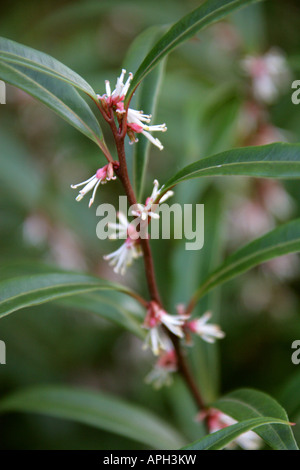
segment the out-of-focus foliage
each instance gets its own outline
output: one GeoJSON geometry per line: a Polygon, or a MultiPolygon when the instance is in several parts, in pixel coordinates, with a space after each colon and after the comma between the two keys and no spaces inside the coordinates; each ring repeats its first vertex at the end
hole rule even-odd
{"type": "MultiPolygon", "coordinates": [[[[163,183],[186,165],[202,158],[235,147],[265,144],[282,139],[291,143],[300,142],[300,108],[291,103],[291,82],[300,75],[300,58],[298,48],[298,33],[300,26],[299,3],[295,0],[273,0],[252,6],[201,32],[171,54],[167,62],[157,103],[156,122],[166,122],[169,130],[163,136],[164,152],[151,148],[147,176],[147,193],[158,174],[163,183]],[[244,72],[242,61],[248,55],[262,55],[276,47],[286,56],[290,76],[280,95],[270,104],[256,104],[251,93],[251,82],[244,72]]],[[[1,264],[31,260],[69,270],[85,270],[116,282],[120,282],[103,260],[102,255],[111,251],[111,243],[98,240],[95,233],[98,220],[94,207],[87,211],[86,201],[78,204],[70,184],[87,178],[106,161],[96,145],[30,96],[8,85],[6,105],[0,105],[0,248],[1,264]]],[[[201,424],[194,422],[196,409],[182,382],[177,377],[173,386],[157,392],[143,382],[152,365],[152,355],[142,350],[140,339],[98,316],[85,313],[80,300],[35,306],[0,320],[0,338],[7,344],[7,365],[0,365],[0,396],[21,387],[53,383],[78,386],[108,392],[151,409],[179,430],[189,442],[202,436],[201,424]]],[[[216,348],[198,341],[189,353],[199,385],[206,399],[213,402],[217,396],[238,387],[257,387],[277,397],[290,413],[289,418],[300,423],[299,405],[291,403],[298,379],[285,385],[298,370],[291,360],[291,342],[300,337],[299,308],[299,262],[296,255],[287,255],[257,267],[202,299],[196,311],[201,314],[210,307],[227,336],[216,348]]],[[[105,78],[114,83],[129,48],[138,35],[149,27],[159,26],[163,29],[199,5],[197,0],[174,0],[143,2],[136,0],[31,2],[11,2],[1,6],[1,35],[50,54],[86,78],[96,92],[103,94],[105,78]]],[[[181,203],[205,203],[205,246],[197,253],[184,250],[184,241],[152,240],[157,276],[163,300],[173,313],[176,304],[186,301],[205,278],[226,255],[281,223],[300,216],[299,182],[278,182],[235,177],[190,180],[176,187],[175,199],[181,203]]],[[[136,441],[70,422],[28,415],[5,415],[1,418],[2,434],[0,448],[57,448],[136,449],[144,446],[136,441]]],[[[125,283],[147,295],[141,261],[128,270],[125,283]]],[[[118,182],[101,187],[96,200],[117,204],[121,186],[118,182]]],[[[109,309],[120,300],[124,310],[138,315],[134,302],[113,293],[109,309]]],[[[113,152],[111,139],[104,122],[100,122],[107,142],[113,152]]],[[[300,434],[296,426],[295,432],[299,444],[300,434]]],[[[132,155],[132,147],[128,147],[128,155],[132,155]]]]}

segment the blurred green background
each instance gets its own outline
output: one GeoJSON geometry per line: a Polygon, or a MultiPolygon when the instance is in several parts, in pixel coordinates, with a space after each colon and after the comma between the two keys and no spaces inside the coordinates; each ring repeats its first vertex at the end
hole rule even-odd
{"type": "MultiPolygon", "coordinates": [[[[282,140],[300,142],[300,108],[291,103],[291,82],[300,77],[299,33],[300,27],[300,6],[298,0],[270,1],[248,8],[209,28],[171,54],[166,65],[154,123],[167,122],[168,132],[160,136],[165,148],[162,152],[152,147],[147,180],[147,192],[151,190],[154,177],[162,183],[189,162],[232,147],[282,140]],[[285,58],[290,78],[272,104],[255,103],[251,90],[251,80],[243,71],[241,63],[247,54],[262,55],[274,47],[279,48],[285,58]]],[[[89,211],[86,198],[80,204],[75,201],[76,193],[69,185],[90,177],[106,161],[95,145],[42,105],[20,90],[7,86],[7,104],[0,107],[0,248],[1,264],[31,260],[68,269],[88,271],[121,282],[101,257],[117,248],[115,243],[98,240],[95,232],[97,223],[96,206],[102,202],[116,203],[122,191],[119,183],[104,185],[97,195],[96,203],[89,211]]],[[[91,314],[56,304],[48,304],[23,310],[0,320],[0,337],[7,345],[7,365],[0,365],[0,396],[24,386],[39,384],[66,384],[106,391],[150,408],[173,423],[191,440],[198,438],[201,430],[193,420],[196,410],[181,381],[176,379],[173,387],[157,392],[143,382],[153,363],[151,354],[142,350],[140,341],[121,329],[91,314]]],[[[202,301],[196,312],[201,314],[210,307],[227,336],[215,347],[198,342],[193,352],[189,352],[200,387],[208,400],[213,400],[218,394],[243,386],[259,388],[276,396],[285,383],[298,369],[291,361],[291,342],[300,338],[299,307],[299,259],[295,254],[264,265],[231,282],[202,301]]],[[[82,75],[99,94],[104,93],[104,79],[110,79],[113,86],[132,41],[144,30],[154,25],[169,25],[200,4],[196,0],[111,1],[65,1],[12,1],[1,6],[0,30],[1,35],[50,54],[82,75]]],[[[298,182],[274,183],[241,178],[210,178],[181,184],[176,190],[175,201],[205,204],[205,246],[200,252],[185,252],[183,240],[152,241],[158,280],[164,302],[172,313],[176,304],[186,302],[205,274],[231,251],[282,222],[300,215],[300,191],[298,182]]],[[[139,449],[141,445],[121,437],[73,423],[37,416],[13,414],[1,417],[0,449],[139,449]]],[[[147,297],[141,260],[128,270],[125,281],[147,297]]],[[[104,123],[103,128],[112,151],[111,140],[104,123]]],[[[128,146],[129,160],[132,148],[128,146]]]]}

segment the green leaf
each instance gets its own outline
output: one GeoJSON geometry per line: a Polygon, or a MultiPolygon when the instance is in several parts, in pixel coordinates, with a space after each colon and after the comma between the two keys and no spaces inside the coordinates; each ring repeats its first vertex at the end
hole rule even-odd
{"type": "Polygon", "coordinates": [[[287,411],[290,417],[293,419],[297,418],[300,412],[300,398],[299,394],[300,386],[300,373],[298,372],[292,376],[282,388],[277,398],[287,411]]]}
{"type": "Polygon", "coordinates": [[[9,83],[23,90],[49,107],[69,123],[96,143],[101,147],[104,145],[101,130],[98,121],[85,101],[71,85],[52,76],[45,74],[41,71],[29,68],[13,63],[3,62],[0,58],[0,78],[9,83]]]}
{"type": "Polygon", "coordinates": [[[260,426],[272,423],[288,425],[289,423],[278,419],[272,418],[264,417],[262,418],[257,418],[246,420],[236,424],[232,425],[213,433],[206,436],[183,448],[182,450],[221,450],[244,433],[252,430],[260,426]]]}
{"type": "Polygon", "coordinates": [[[300,178],[300,144],[294,144],[276,143],[263,146],[238,148],[226,151],[216,155],[204,158],[183,168],[165,184],[165,191],[182,181],[204,176],[208,176],[233,175],[268,178],[281,178],[285,179],[292,178],[300,178]]]}
{"type": "Polygon", "coordinates": [[[55,300],[72,295],[99,290],[115,290],[134,295],[129,289],[120,285],[88,275],[75,273],[57,272],[52,272],[21,276],[3,280],[0,281],[0,318],[22,308],[36,305],[55,300]]]}
{"type": "Polygon", "coordinates": [[[153,68],[169,53],[185,41],[189,39],[205,27],[241,7],[255,3],[261,0],[209,0],[181,19],[171,27],[153,47],[144,60],[135,74],[125,100],[128,103],[135,89],[138,85],[153,68]]]}
{"type": "Polygon", "coordinates": [[[208,292],[214,287],[225,282],[234,277],[256,266],[273,258],[286,254],[300,251],[300,219],[295,220],[284,224],[269,232],[263,236],[246,245],[228,257],[223,264],[205,279],[194,295],[194,299],[198,299],[208,292]]]}
{"type": "MultiPolygon", "coordinates": [[[[213,404],[212,407],[216,408],[240,422],[246,420],[261,417],[271,416],[284,421],[288,421],[288,417],[285,411],[278,402],[265,393],[259,391],[248,389],[240,389],[225,396],[213,404]]],[[[299,450],[290,427],[282,427],[275,424],[269,424],[260,428],[256,432],[270,447],[276,450],[299,450]]]]}
{"type": "MultiPolygon", "coordinates": [[[[205,220],[204,227],[204,238],[205,242],[201,252],[201,259],[191,250],[186,252],[184,243],[178,243],[173,249],[172,258],[172,264],[173,280],[171,294],[171,300],[168,307],[171,309],[172,305],[183,303],[185,299],[189,299],[197,287],[220,262],[221,240],[221,232],[219,229],[222,219],[222,203],[224,199],[222,194],[210,192],[194,201],[198,202],[205,196],[205,211],[211,215],[205,220]],[[190,276],[185,276],[187,271],[190,276]],[[184,265],[185,271],[181,270],[184,265]]],[[[200,389],[205,402],[210,402],[214,400],[219,396],[218,390],[220,370],[218,362],[218,343],[212,344],[208,344],[199,337],[195,337],[189,354],[193,367],[194,375],[200,389]]],[[[199,304],[195,313],[201,315],[208,310],[213,312],[213,322],[218,324],[219,298],[219,293],[216,289],[208,295],[204,297],[199,304]]],[[[183,184],[176,192],[177,200],[180,200],[178,193],[185,189],[183,184]]]]}
{"type": "MultiPolygon", "coordinates": [[[[9,194],[9,198],[13,200],[20,206],[30,210],[38,204],[40,200],[42,191],[44,188],[45,181],[44,180],[45,176],[36,163],[34,157],[30,151],[26,146],[24,141],[18,137],[7,121],[4,126],[3,122],[0,131],[1,152],[0,165],[0,183],[3,193],[9,194]],[[15,184],[16,180],[16,175],[18,175],[18,184],[15,184]]],[[[1,262],[1,269],[3,265],[1,262]]]]}
{"type": "Polygon", "coordinates": [[[102,393],[64,387],[37,387],[15,393],[6,397],[0,401],[0,413],[13,412],[17,411],[33,413],[40,413],[63,419],[67,419],[125,436],[139,442],[156,449],[175,449],[183,445],[185,440],[180,434],[160,418],[138,406],[126,402],[118,398],[102,393]]]}
{"type": "Polygon", "coordinates": [[[145,312],[141,309],[137,313],[136,308],[137,304],[133,302],[130,298],[120,294],[120,298],[116,295],[118,294],[115,290],[111,292],[105,290],[105,293],[93,292],[74,296],[70,296],[59,301],[62,306],[69,308],[73,310],[78,310],[98,315],[111,322],[126,329],[140,338],[145,339],[145,331],[141,326],[145,312]]]}
{"type": "Polygon", "coordinates": [[[182,450],[221,450],[237,438],[242,434],[263,425],[267,425],[276,423],[278,425],[288,425],[289,423],[285,421],[279,419],[266,417],[257,417],[259,418],[249,419],[227,427],[206,436],[183,448],[182,450]]]}
{"type": "Polygon", "coordinates": [[[97,99],[96,94],[92,88],[81,76],[60,62],[49,55],[13,41],[2,37],[0,37],[0,60],[3,62],[24,66],[29,69],[36,70],[46,75],[49,75],[72,85],[87,94],[91,97],[97,99]]]}
{"type": "MultiPolygon", "coordinates": [[[[211,216],[205,219],[204,228],[204,235],[205,243],[201,251],[201,263],[196,255],[193,260],[198,266],[194,282],[198,284],[204,280],[209,272],[219,265],[221,260],[222,234],[219,228],[222,223],[223,219],[222,215],[224,202],[223,195],[218,192],[213,194],[209,193],[205,196],[205,209],[211,216]]],[[[210,344],[197,337],[193,338],[194,345],[190,353],[194,372],[197,382],[205,401],[210,402],[219,396],[220,376],[219,343],[210,344]]],[[[220,290],[215,289],[202,299],[197,307],[198,314],[201,315],[207,311],[213,312],[212,323],[219,323],[221,297],[220,290]]],[[[190,298],[190,293],[183,298],[190,298]]],[[[194,284],[192,288],[194,291],[194,284]]]]}
{"type": "MultiPolygon", "coordinates": [[[[141,326],[145,313],[144,308],[136,301],[134,293],[128,289],[122,286],[114,284],[108,282],[92,276],[85,276],[86,283],[96,282],[96,286],[101,282],[100,292],[94,289],[90,290],[88,285],[88,292],[86,292],[85,285],[80,286],[80,292],[65,296],[68,292],[68,288],[66,285],[66,291],[62,290],[62,296],[52,299],[61,306],[84,312],[95,314],[119,326],[128,330],[143,340],[145,336],[145,331],[141,326]],[[85,289],[83,294],[81,288],[85,289]]],[[[22,276],[22,278],[40,275],[44,276],[62,274],[72,275],[75,273],[65,273],[57,271],[57,267],[52,267],[36,262],[31,262],[27,261],[4,264],[1,268],[0,275],[0,302],[2,298],[2,282],[8,279],[22,276]]]]}

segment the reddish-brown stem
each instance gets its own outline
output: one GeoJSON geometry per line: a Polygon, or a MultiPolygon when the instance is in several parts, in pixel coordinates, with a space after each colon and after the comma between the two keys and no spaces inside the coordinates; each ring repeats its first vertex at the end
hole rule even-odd
{"type": "Polygon", "coordinates": [[[199,409],[204,410],[206,409],[206,406],[191,373],[187,365],[180,343],[180,339],[174,335],[169,333],[175,349],[178,363],[178,369],[190,390],[199,409]]]}
{"type": "MultiPolygon", "coordinates": [[[[134,205],[137,203],[135,195],[129,177],[127,167],[124,144],[124,138],[116,129],[112,129],[115,137],[116,145],[119,158],[120,166],[116,171],[116,173],[123,185],[124,189],[129,201],[130,206],[134,205]]],[[[157,302],[157,303],[161,304],[161,300],[156,282],[153,260],[150,246],[149,241],[146,237],[145,239],[141,238],[140,241],[142,247],[144,258],[145,272],[147,280],[149,290],[151,298],[157,302]]],[[[123,125],[124,119],[122,125],[123,125]]]]}
{"type": "Polygon", "coordinates": [[[109,151],[104,142],[105,141],[98,140],[98,144],[100,148],[104,154],[108,162],[113,162],[113,159],[109,151]]]}
{"type": "Polygon", "coordinates": [[[187,306],[186,310],[186,314],[190,315],[194,309],[196,305],[196,300],[192,297],[188,305],[187,306]]]}
{"type": "Polygon", "coordinates": [[[147,308],[148,304],[148,303],[145,299],[135,292],[133,292],[131,291],[129,295],[133,298],[137,300],[144,308],[147,308]]]}
{"type": "MultiPolygon", "coordinates": [[[[105,142],[100,140],[101,139],[97,139],[98,144],[103,153],[108,161],[109,162],[113,162],[113,159],[107,147],[106,146],[105,142]]],[[[104,109],[102,107],[100,103],[95,99],[93,99],[94,102],[100,111],[102,115],[107,122],[111,122],[108,119],[104,109]]]]}
{"type": "MultiPolygon", "coordinates": [[[[100,103],[96,103],[104,118],[110,125],[114,137],[120,165],[115,171],[123,186],[129,202],[131,206],[137,203],[135,194],[130,181],[127,168],[124,141],[127,129],[127,112],[123,116],[119,121],[119,130],[117,127],[114,119],[113,110],[110,108],[109,112],[103,109],[100,103]]],[[[191,393],[197,406],[203,411],[207,408],[188,367],[182,350],[179,338],[166,329],[166,331],[170,338],[174,346],[176,352],[178,363],[178,369],[191,393]]],[[[159,304],[163,309],[156,281],[153,259],[148,238],[141,238],[140,241],[143,252],[146,278],[151,299],[159,304]]]]}

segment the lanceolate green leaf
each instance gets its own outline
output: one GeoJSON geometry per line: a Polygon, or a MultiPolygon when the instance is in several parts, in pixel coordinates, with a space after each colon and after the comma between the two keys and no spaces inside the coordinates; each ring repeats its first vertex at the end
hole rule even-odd
{"type": "MultiPolygon", "coordinates": [[[[248,389],[241,389],[227,395],[215,402],[212,406],[216,408],[240,422],[240,421],[262,417],[270,416],[288,422],[288,417],[285,411],[278,402],[265,393],[256,390],[248,389]]],[[[299,450],[290,427],[282,427],[275,424],[269,424],[260,428],[255,432],[272,448],[278,450],[299,450]]]]}
{"type": "Polygon", "coordinates": [[[133,294],[130,290],[117,284],[91,276],[77,273],[51,272],[47,273],[42,273],[34,275],[28,275],[2,280],[0,283],[0,318],[19,309],[55,300],[72,295],[99,290],[115,290],[126,293],[133,294]]]}
{"type": "Polygon", "coordinates": [[[187,166],[166,182],[165,187],[165,191],[182,181],[204,176],[213,176],[230,175],[245,176],[267,178],[279,178],[283,179],[294,178],[300,178],[300,144],[294,144],[277,143],[263,146],[238,148],[226,151],[219,154],[201,159],[194,163],[187,166]]]}
{"type": "Polygon", "coordinates": [[[52,76],[45,74],[38,70],[25,67],[15,63],[3,62],[0,58],[0,78],[9,83],[23,90],[42,102],[58,114],[73,126],[99,145],[100,147],[104,145],[102,139],[102,135],[98,121],[85,101],[71,85],[52,76]]]}
{"type": "Polygon", "coordinates": [[[223,264],[205,279],[194,295],[194,299],[198,299],[209,291],[214,287],[225,282],[234,277],[248,270],[257,265],[276,257],[286,254],[300,251],[300,218],[296,220],[283,224],[265,235],[257,239],[243,247],[233,254],[229,256],[223,264]]]}
{"type": "MultiPolygon", "coordinates": [[[[277,397],[288,413],[291,418],[294,419],[298,418],[300,411],[300,396],[299,392],[300,388],[300,371],[295,374],[284,384],[277,397]]],[[[291,354],[296,350],[291,349],[291,354]]]]}
{"type": "Polygon", "coordinates": [[[193,36],[206,26],[220,19],[239,8],[256,2],[261,0],[207,0],[207,1],[173,25],[154,46],[143,61],[136,73],[127,94],[126,101],[128,102],[134,91],[137,86],[154,67],[169,53],[178,46],[193,36]]]}
{"type": "Polygon", "coordinates": [[[67,82],[87,94],[93,98],[97,99],[96,94],[92,88],[81,76],[60,62],[49,55],[13,41],[2,37],[0,37],[0,60],[3,62],[12,63],[22,65],[29,69],[37,70],[44,74],[52,76],[60,80],[67,82]]]}
{"type": "MultiPolygon", "coordinates": [[[[6,191],[10,195],[10,199],[14,199],[19,207],[23,207],[30,211],[38,204],[44,187],[46,175],[41,170],[36,163],[35,159],[23,140],[19,138],[9,124],[2,122],[0,132],[1,151],[0,166],[0,184],[2,191],[6,191]],[[16,176],[18,174],[18,185],[15,184],[16,176]],[[10,191],[13,186],[14,190],[10,191]]],[[[1,265],[1,271],[3,266],[3,259],[1,265]]]]}
{"type": "Polygon", "coordinates": [[[74,296],[69,296],[59,301],[59,304],[70,309],[95,314],[121,327],[126,329],[140,338],[144,340],[146,331],[141,327],[145,313],[140,311],[141,315],[135,313],[132,307],[133,301],[132,299],[127,298],[131,303],[127,305],[124,298],[124,295],[120,294],[120,298],[116,295],[118,294],[115,290],[111,292],[106,291],[104,292],[90,292],[74,296]]]}
{"type": "MultiPolygon", "coordinates": [[[[185,439],[160,418],[142,408],[103,393],[96,393],[85,390],[62,387],[48,387],[37,387],[10,395],[0,401],[0,413],[13,412],[18,411],[40,413],[63,419],[67,419],[125,436],[139,442],[156,449],[176,449],[184,444],[185,439]]],[[[98,447],[101,448],[101,442],[98,447]]]]}
{"type": "Polygon", "coordinates": [[[266,417],[259,417],[257,418],[249,419],[227,427],[218,431],[208,435],[183,448],[182,450],[221,450],[237,438],[242,434],[249,431],[259,427],[260,426],[271,424],[288,425],[289,423],[285,421],[279,419],[266,417]]]}
{"type": "MultiPolygon", "coordinates": [[[[205,209],[211,216],[205,219],[204,226],[204,237],[205,243],[200,253],[201,259],[200,263],[198,257],[194,256],[194,263],[198,265],[193,286],[190,286],[194,292],[195,287],[195,283],[199,285],[200,282],[206,278],[207,274],[220,264],[221,258],[222,234],[219,228],[223,221],[223,209],[224,199],[221,193],[210,193],[205,196],[205,209]]],[[[200,338],[194,338],[194,345],[190,352],[191,360],[194,366],[193,370],[203,397],[206,402],[210,402],[219,396],[220,372],[219,343],[211,344],[204,341],[200,338]]],[[[219,313],[221,309],[221,291],[216,289],[202,299],[197,307],[198,312],[212,311],[213,315],[212,322],[219,323],[219,313]]],[[[181,298],[190,298],[190,292],[189,294],[181,298]]],[[[179,268],[182,277],[184,277],[182,272],[179,268]]]]}

